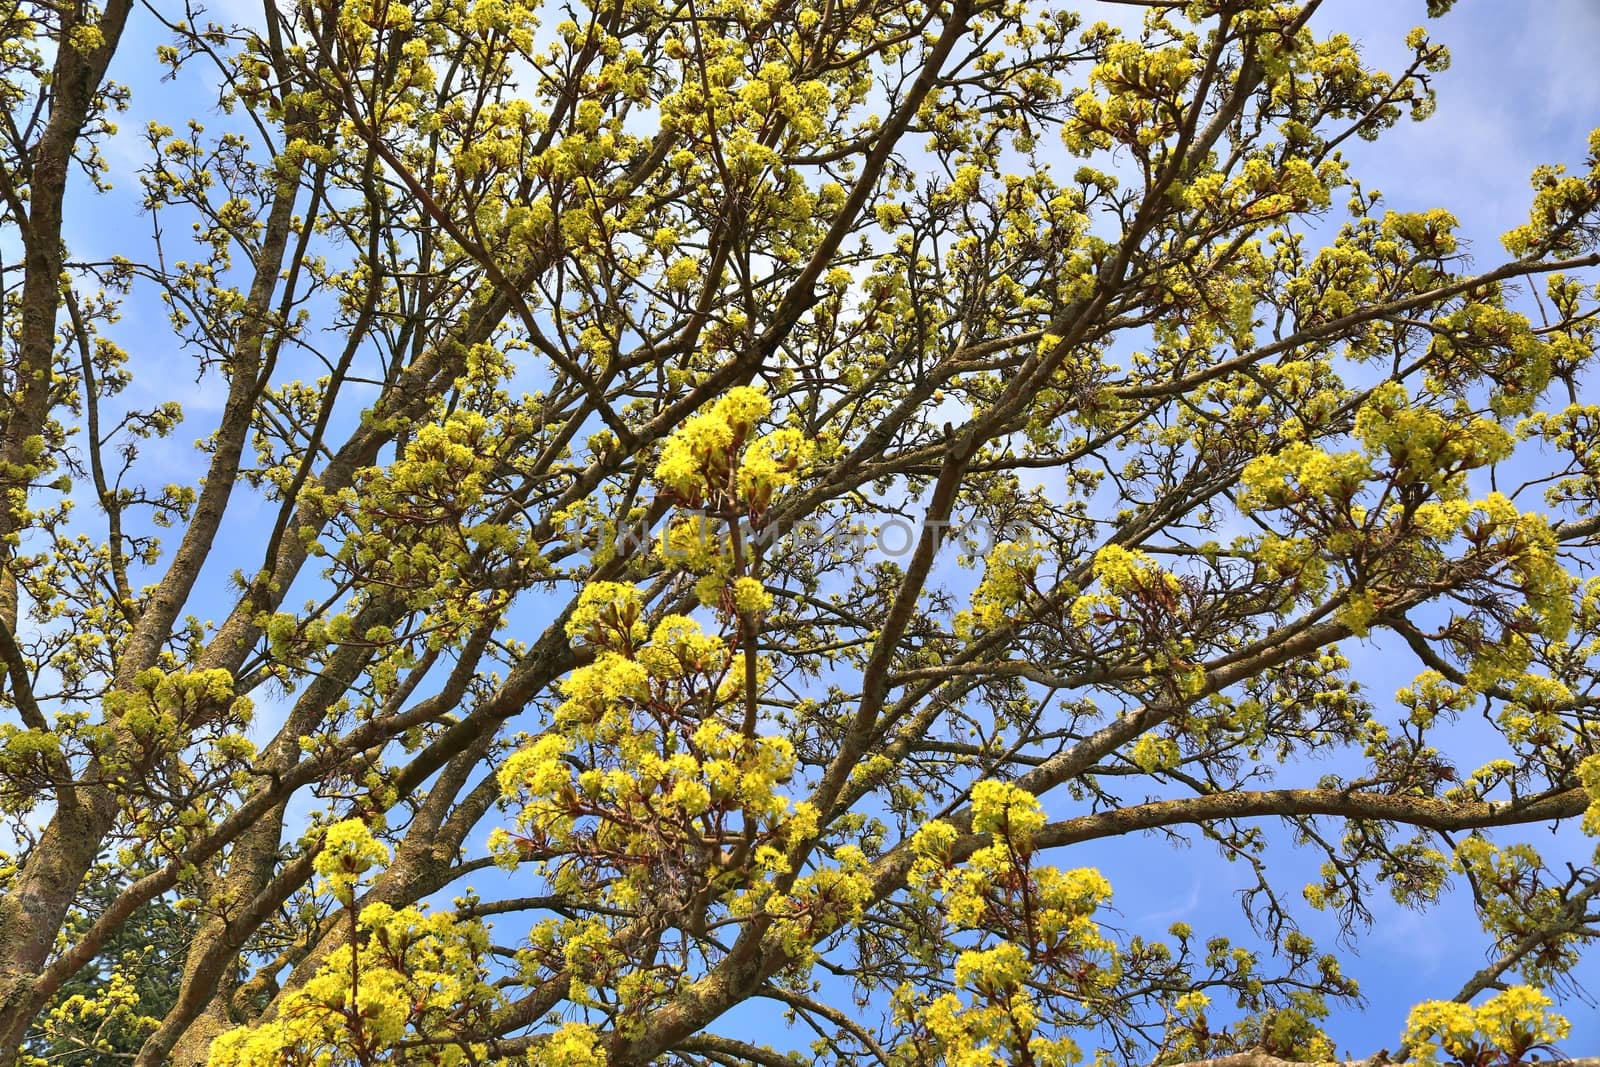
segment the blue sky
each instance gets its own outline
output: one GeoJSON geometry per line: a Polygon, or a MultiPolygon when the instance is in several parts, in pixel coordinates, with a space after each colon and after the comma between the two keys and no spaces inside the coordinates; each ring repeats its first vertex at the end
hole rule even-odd
{"type": "MultiPolygon", "coordinates": [[[[1543,161],[1580,162],[1589,128],[1600,121],[1600,85],[1591,52],[1600,42],[1600,0],[1466,0],[1429,31],[1455,53],[1453,69],[1436,77],[1438,112],[1421,126],[1405,122],[1376,145],[1353,141],[1347,150],[1352,172],[1369,188],[1381,189],[1396,210],[1446,207],[1459,217],[1482,266],[1502,258],[1498,235],[1525,220],[1530,169],[1543,161]]],[[[1378,904],[1376,924],[1345,969],[1361,981],[1368,1003],[1360,1010],[1340,1011],[1329,1027],[1342,1046],[1361,1056],[1396,1042],[1409,1006],[1422,999],[1450,996],[1484,961],[1485,941],[1466,901],[1457,894],[1426,914],[1378,904]]],[[[1116,886],[1114,925],[1152,936],[1181,918],[1202,934],[1245,932],[1234,894],[1243,874],[1204,842],[1181,850],[1153,837],[1076,849],[1064,862],[1099,865],[1116,886]]],[[[182,87],[159,83],[151,52],[162,36],[141,11],[112,76],[135,87],[133,108],[107,151],[119,188],[109,196],[91,201],[81,190],[70,203],[66,240],[79,258],[97,258],[148,242],[148,220],[137,214],[138,186],[131,173],[148,158],[141,134],[146,119],[186,115],[192,106],[182,87]]],[[[1350,31],[1381,66],[1396,67],[1406,30],[1423,20],[1423,0],[1329,0],[1318,22],[1350,31]]],[[[129,396],[132,404],[179,398],[197,428],[213,420],[220,403],[215,377],[195,385],[187,358],[181,375],[156,375],[145,397],[129,396]]],[[[1406,683],[1415,671],[1408,659],[1376,644],[1352,644],[1345,649],[1359,675],[1381,694],[1406,683]]],[[[1287,896],[1315,874],[1317,859],[1298,855],[1280,838],[1271,849],[1287,896]]],[[[1600,1050],[1600,1022],[1580,1000],[1566,1004],[1575,1029],[1566,1051],[1576,1054],[1600,1050]]],[[[203,430],[185,430],[166,442],[150,442],[147,461],[160,454],[175,476],[195,469],[190,442],[203,430]]],[[[165,336],[165,312],[158,304],[129,304],[124,336],[165,336]]],[[[1569,826],[1558,841],[1529,833],[1549,853],[1582,861],[1591,847],[1569,826]]],[[[1334,930],[1313,916],[1306,928],[1324,948],[1334,948],[1334,930]]],[[[164,352],[135,350],[136,368],[159,368],[164,352]]],[[[1129,23],[1129,7],[1092,11],[1089,15],[1129,23]]],[[[1600,963],[1591,963],[1578,976],[1600,992],[1600,963]]],[[[235,521],[247,524],[254,501],[240,493],[235,521]]],[[[224,569],[254,561],[224,558],[207,576],[222,579],[224,569]]],[[[1307,781],[1321,772],[1311,766],[1302,772],[1307,781]]]]}

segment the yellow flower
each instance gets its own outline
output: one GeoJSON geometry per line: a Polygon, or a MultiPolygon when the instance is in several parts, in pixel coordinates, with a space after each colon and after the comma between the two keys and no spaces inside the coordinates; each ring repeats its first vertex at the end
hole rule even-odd
{"type": "Polygon", "coordinates": [[[772,598],[757,579],[746,577],[740,577],[733,582],[733,597],[737,610],[742,613],[756,614],[769,610],[773,603],[772,598]]]}
{"type": "Polygon", "coordinates": [[[1021,842],[1046,823],[1046,818],[1035,796],[1011,783],[986,778],[976,783],[971,791],[972,825],[976,833],[1001,833],[1015,842],[1021,842]]]}
{"type": "Polygon", "coordinates": [[[326,881],[331,891],[340,899],[347,902],[354,897],[354,887],[364,873],[374,866],[387,864],[390,858],[388,848],[373,838],[366,822],[360,819],[346,819],[329,826],[324,835],[322,848],[313,861],[314,868],[326,881]]]}

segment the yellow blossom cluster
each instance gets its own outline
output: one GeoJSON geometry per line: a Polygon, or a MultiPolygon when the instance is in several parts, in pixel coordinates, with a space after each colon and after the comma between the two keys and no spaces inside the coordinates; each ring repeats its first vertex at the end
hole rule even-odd
{"type": "Polygon", "coordinates": [[[1007,619],[1024,600],[1030,582],[1042,558],[1038,547],[1024,542],[1005,541],[995,545],[986,558],[984,576],[971,596],[971,609],[958,615],[955,624],[957,632],[965,636],[977,631],[993,629],[1007,619]]]}
{"type": "Polygon", "coordinates": [[[810,450],[801,432],[788,426],[751,440],[750,436],[756,425],[770,413],[771,403],[761,391],[752,387],[735,387],[701,413],[692,417],[666,440],[654,473],[656,482],[689,507],[707,506],[718,511],[734,503],[755,513],[767,508],[775,491],[792,483],[810,450]]]}
{"type": "Polygon", "coordinates": [[[1111,897],[1109,883],[1094,869],[1065,870],[1031,863],[1032,838],[1046,820],[1035,796],[1011,783],[986,778],[975,783],[971,792],[971,829],[992,839],[960,864],[953,852],[961,836],[954,826],[939,820],[920,827],[910,843],[914,858],[909,881],[919,899],[927,901],[955,931],[979,932],[978,946],[957,951],[951,972],[952,991],[934,996],[904,985],[895,994],[895,1013],[914,1027],[908,1046],[941,1057],[945,1064],[1000,1065],[1031,1056],[1036,1063],[1070,1064],[1080,1057],[1076,1044],[1052,1025],[1031,991],[1042,988],[1089,1002],[1115,983],[1119,968],[1116,949],[1093,921],[1094,912],[1111,897]],[[1009,930],[1009,937],[995,937],[994,930],[1009,930]]]}
{"type": "Polygon", "coordinates": [[[348,905],[353,899],[355,887],[366,873],[376,867],[381,868],[390,861],[388,848],[373,837],[365,820],[352,818],[334,823],[324,831],[321,849],[314,860],[314,866],[336,898],[348,905]]]}
{"type": "Polygon", "coordinates": [[[705,411],[693,416],[665,440],[654,473],[655,482],[691,513],[674,516],[661,538],[660,553],[665,561],[698,576],[697,592],[702,605],[724,607],[749,616],[770,609],[772,600],[749,570],[751,552],[733,533],[714,523],[759,519],[771,505],[775,493],[793,484],[812,453],[812,443],[795,427],[781,427],[759,436],[752,436],[758,423],[770,413],[771,403],[760,389],[740,386],[730,390],[705,411]]]}
{"type": "MultiPolygon", "coordinates": [[[[331,1067],[370,1063],[373,1049],[398,1050],[409,1042],[428,1048],[424,1062],[442,1067],[510,1064],[513,1060],[491,1056],[481,1037],[483,1023],[504,1004],[489,979],[489,936],[483,925],[415,907],[397,908],[377,902],[362,909],[357,924],[358,945],[345,944],[331,952],[315,976],[285,998],[274,1018],[258,1025],[229,1030],[211,1046],[210,1067],[282,1067],[286,1064],[316,1064],[331,1067]]],[[[578,1067],[599,1067],[593,1035],[561,1031],[549,1039],[566,1057],[553,1061],[578,1067]],[[574,1055],[575,1038],[587,1057],[574,1055]]]]}
{"type": "Polygon", "coordinates": [[[1571,1028],[1566,1019],[1550,1011],[1552,1001],[1546,994],[1527,986],[1512,986],[1476,1007],[1469,1004],[1447,1001],[1427,1001],[1412,1008],[1407,1021],[1406,1041],[1418,1064],[1430,1067],[1441,1064],[1486,1065],[1521,1063],[1527,1051],[1564,1038],[1571,1028]]]}
{"type": "MultiPolygon", "coordinates": [[[[705,864],[715,841],[728,827],[743,826],[760,844],[778,839],[791,805],[780,789],[794,771],[795,755],[788,737],[745,734],[726,713],[740,689],[731,683],[729,650],[720,638],[706,634],[689,616],[667,615],[648,628],[641,618],[638,591],[620,582],[590,585],[567,626],[595,649],[592,661],[574,670],[560,685],[564,701],[556,710],[553,727],[507,758],[499,773],[503,793],[520,804],[516,825],[528,838],[572,855],[577,866],[614,871],[604,897],[629,904],[652,890],[653,863],[701,867],[683,875],[694,881],[714,880],[716,872],[705,864]]],[[[492,843],[502,862],[515,867],[526,849],[503,830],[492,843]]]]}

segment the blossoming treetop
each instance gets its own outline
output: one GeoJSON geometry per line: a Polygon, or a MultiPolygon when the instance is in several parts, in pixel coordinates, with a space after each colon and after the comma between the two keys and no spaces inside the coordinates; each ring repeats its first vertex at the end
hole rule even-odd
{"type": "Polygon", "coordinates": [[[1396,1060],[1512,1065],[1565,1036],[1548,996],[1592,940],[1600,874],[1543,858],[1513,828],[1538,822],[1600,836],[1596,706],[1596,410],[1579,396],[1594,363],[1600,232],[1600,134],[1575,172],[1540,166],[1527,218],[1471,270],[1448,211],[1393,212],[1348,169],[1339,148],[1428,113],[1446,49],[1420,28],[1398,73],[1379,73],[1307,3],[1146,0],[1133,33],[1033,0],[526,4],[518,0],[302,0],[215,25],[170,5],[16,3],[0,16],[3,342],[0,454],[0,814],[0,1061],[163,1064],[790,1064],[725,1017],[743,1002],[765,1001],[822,1060],[888,1064],[1273,1063],[1335,1058],[1320,1022],[1357,987],[1296,922],[1324,908],[1358,936],[1375,891],[1419,907],[1467,891],[1482,920],[1489,962],[1416,1007],[1396,1060]],[[1110,923],[1111,886],[1071,846],[1148,831],[1202,838],[1244,863],[1255,940],[1110,923]],[[149,38],[196,105],[146,127],[137,165],[113,127],[149,38]],[[64,240],[66,215],[133,186],[149,225],[64,240]],[[1350,654],[1365,639],[1414,659],[1399,693],[1364,684],[1350,654]],[[1323,856],[1320,879],[1295,885],[1267,861],[1273,832],[1323,856]],[[216,406],[187,412],[167,397],[176,375],[198,375],[216,406]],[[904,552],[849,529],[914,518],[904,552]]]}

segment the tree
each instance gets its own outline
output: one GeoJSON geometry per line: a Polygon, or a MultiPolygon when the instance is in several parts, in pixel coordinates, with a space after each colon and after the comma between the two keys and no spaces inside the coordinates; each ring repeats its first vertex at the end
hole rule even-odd
{"type": "MultiPolygon", "coordinates": [[[[135,911],[98,949],[98,957],[72,975],[53,996],[51,1010],[39,1021],[30,1041],[34,1055],[51,1064],[92,1067],[111,1053],[130,1060],[177,999],[187,946],[195,931],[190,917],[160,898],[135,911]]],[[[120,880],[149,871],[135,871],[104,864],[91,872],[60,932],[64,944],[77,943],[121,890],[120,880]]]]}
{"type": "Polygon", "coordinates": [[[1298,925],[1320,907],[1358,935],[1377,886],[1420,908],[1457,884],[1484,920],[1490,963],[1414,1011],[1397,1060],[1512,1065],[1566,1033],[1547,996],[1595,937],[1600,871],[1557,864],[1495,829],[1552,822],[1599,834],[1597,487],[1593,377],[1600,236],[1600,133],[1578,174],[1545,165],[1501,264],[1471,270],[1449,212],[1394,213],[1348,171],[1339,148],[1428,113],[1447,51],[1419,28],[1398,75],[1375,70],[1306,3],[1140,0],[1132,33],[1030,0],[526,4],[518,0],[303,0],[213,24],[199,10],[16,0],[3,18],[4,419],[0,519],[0,799],[14,847],[0,870],[0,1062],[135,1054],[135,1064],[796,1063],[719,1020],[748,1000],[787,1014],[825,1060],[888,1064],[1274,1062],[1335,1057],[1318,1021],[1358,989],[1298,925]],[[1193,930],[1116,930],[1106,879],[1073,861],[1073,844],[1152,831],[1202,838],[1252,867],[1253,944],[1193,930]],[[175,84],[221,113],[149,123],[136,175],[107,150],[135,94],[108,75],[148,61],[127,30],[165,35],[156,57],[175,84]],[[116,256],[67,249],[63,221],[114,182],[138,182],[149,239],[118,229],[116,256]],[[1414,657],[1416,680],[1393,697],[1363,684],[1347,653],[1364,639],[1414,657]],[[1290,834],[1327,861],[1303,896],[1263,859],[1268,834],[1290,834]],[[1458,723],[1483,720],[1495,752],[1460,763],[1458,723]],[[181,372],[216,402],[187,412],[169,397],[181,372]],[[1309,765],[1312,750],[1344,753],[1339,776],[1309,765]],[[161,439],[199,433],[197,461],[161,439]]]}

